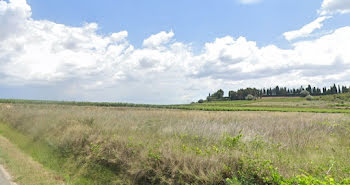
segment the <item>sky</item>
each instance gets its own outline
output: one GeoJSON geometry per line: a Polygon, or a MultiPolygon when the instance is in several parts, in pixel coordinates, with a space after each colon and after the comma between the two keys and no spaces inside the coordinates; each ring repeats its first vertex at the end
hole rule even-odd
{"type": "Polygon", "coordinates": [[[312,1],[292,0],[189,0],[168,1],[154,0],[145,1],[125,0],[78,0],[72,1],[64,0],[56,1],[34,0],[0,0],[0,98],[88,101],[101,101],[164,104],[188,103],[200,99],[221,88],[225,91],[248,87],[258,88],[280,86],[297,87],[310,85],[322,87],[333,83],[350,86],[350,0],[316,0],[312,1]]]}

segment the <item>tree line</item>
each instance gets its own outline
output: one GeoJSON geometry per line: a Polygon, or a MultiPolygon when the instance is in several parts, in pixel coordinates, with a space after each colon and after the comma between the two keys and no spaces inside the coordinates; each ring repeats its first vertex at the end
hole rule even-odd
{"type": "Polygon", "coordinates": [[[277,86],[274,88],[262,88],[264,89],[250,88],[240,89],[236,91],[232,90],[228,92],[228,96],[226,98],[224,95],[224,91],[221,89],[212,94],[207,97],[207,101],[225,100],[229,101],[230,100],[244,100],[248,98],[251,99],[252,97],[256,98],[269,97],[292,97],[301,96],[303,91],[307,91],[311,96],[315,96],[328,95],[335,94],[346,93],[350,92],[350,87],[342,86],[334,84],[333,86],[320,88],[318,87],[313,87],[309,84],[305,89],[302,85],[300,88],[293,88],[281,87],[277,86]]]}

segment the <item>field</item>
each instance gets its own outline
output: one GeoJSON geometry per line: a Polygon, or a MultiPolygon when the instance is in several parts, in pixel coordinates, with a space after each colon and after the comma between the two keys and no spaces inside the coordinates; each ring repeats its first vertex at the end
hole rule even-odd
{"type": "Polygon", "coordinates": [[[63,101],[53,101],[31,100],[0,99],[0,103],[19,104],[32,104],[55,105],[89,106],[108,107],[136,107],[151,108],[172,109],[193,110],[216,111],[261,111],[284,112],[303,112],[326,113],[350,113],[350,93],[344,94],[314,97],[314,101],[308,101],[304,98],[296,97],[288,97],[290,98],[283,97],[265,98],[252,101],[217,101],[201,103],[196,103],[177,105],[163,105],[141,104],[120,103],[102,102],[85,102],[63,101]]]}
{"type": "Polygon", "coordinates": [[[94,103],[79,104],[75,102],[43,102],[3,100],[0,106],[0,133],[46,168],[53,171],[68,184],[350,184],[350,112],[346,105],[347,99],[338,102],[325,99],[319,99],[315,101],[307,101],[301,98],[275,98],[255,101],[215,102],[186,105],[160,106],[124,104],[118,108],[117,104],[101,105],[94,103]],[[226,110],[241,110],[245,112],[230,111],[226,110]]]}

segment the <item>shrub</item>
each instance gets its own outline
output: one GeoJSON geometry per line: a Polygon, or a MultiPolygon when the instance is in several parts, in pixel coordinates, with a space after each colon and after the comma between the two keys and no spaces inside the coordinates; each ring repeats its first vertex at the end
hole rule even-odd
{"type": "Polygon", "coordinates": [[[300,96],[302,97],[306,97],[310,95],[310,92],[309,92],[305,90],[303,90],[302,92],[301,90],[300,96]]]}
{"type": "Polygon", "coordinates": [[[205,100],[201,99],[197,102],[200,103],[204,103],[204,101],[205,100]]]}
{"type": "Polygon", "coordinates": [[[313,97],[311,95],[307,95],[309,96],[306,96],[306,100],[311,101],[313,100],[313,97]]]}
{"type": "Polygon", "coordinates": [[[255,100],[256,98],[252,95],[250,94],[246,96],[245,99],[248,100],[255,100]]]}
{"type": "Polygon", "coordinates": [[[238,135],[233,137],[226,135],[224,135],[224,145],[230,147],[235,147],[240,141],[240,139],[244,136],[240,133],[242,133],[242,130],[241,130],[238,135]]]}

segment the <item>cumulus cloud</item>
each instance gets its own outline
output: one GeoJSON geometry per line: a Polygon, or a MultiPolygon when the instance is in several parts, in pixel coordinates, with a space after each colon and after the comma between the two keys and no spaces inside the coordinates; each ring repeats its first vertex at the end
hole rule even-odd
{"type": "Polygon", "coordinates": [[[342,14],[346,13],[350,13],[350,1],[348,0],[323,0],[323,2],[320,10],[319,11],[320,14],[323,15],[328,15],[338,13],[342,14]]]}
{"type": "Polygon", "coordinates": [[[282,35],[286,38],[285,39],[289,41],[300,38],[304,38],[310,36],[310,34],[314,32],[315,30],[320,29],[323,27],[323,22],[328,19],[332,18],[334,14],[339,13],[341,14],[350,13],[350,1],[348,0],[323,0],[320,10],[318,10],[319,15],[320,15],[317,19],[310,23],[304,26],[300,29],[286,32],[282,35]]]}
{"type": "Polygon", "coordinates": [[[143,41],[143,46],[149,48],[154,48],[159,47],[164,44],[167,44],[174,35],[174,34],[172,31],[168,32],[169,33],[163,31],[164,32],[157,33],[159,34],[152,35],[148,38],[143,41]]]}
{"type": "Polygon", "coordinates": [[[10,0],[10,4],[4,1],[0,1],[0,25],[5,25],[7,26],[2,26],[0,30],[0,41],[9,36],[19,34],[25,30],[26,19],[30,18],[31,14],[31,9],[29,5],[28,6],[25,0],[10,0]]]}
{"type": "Polygon", "coordinates": [[[290,41],[295,39],[300,38],[306,37],[310,35],[312,33],[317,29],[321,29],[323,26],[323,22],[328,19],[332,17],[329,16],[320,16],[322,17],[318,17],[317,19],[310,23],[302,27],[301,29],[287,32],[286,32],[282,35],[286,38],[285,39],[290,41]]]}
{"type": "Polygon", "coordinates": [[[201,98],[209,92],[219,88],[232,89],[249,86],[260,87],[279,85],[297,86],[308,83],[319,85],[336,82],[350,83],[350,55],[347,50],[350,46],[350,27],[339,28],[333,32],[316,39],[294,43],[291,49],[282,49],[274,45],[259,47],[254,41],[250,41],[243,37],[236,38],[229,36],[219,38],[205,44],[202,51],[196,55],[189,44],[175,41],[173,31],[157,33],[145,39],[141,48],[136,48],[128,42],[128,31],[123,31],[106,35],[97,34],[98,26],[95,22],[78,27],[72,27],[45,20],[35,20],[31,18],[31,9],[24,0],[11,0],[10,2],[0,1],[0,21],[1,25],[0,34],[0,88],[12,89],[17,93],[24,93],[15,97],[101,101],[116,101],[146,103],[184,103],[201,98]]]}
{"type": "MultiPolygon", "coordinates": [[[[280,76],[298,76],[298,79],[306,79],[310,77],[319,79],[326,78],[330,75],[345,75],[350,69],[350,55],[345,49],[350,47],[350,44],[344,40],[350,39],[350,27],[345,27],[337,30],[333,33],[314,40],[308,41],[298,42],[294,44],[292,49],[284,50],[272,45],[259,48],[254,42],[248,41],[242,38],[235,40],[231,37],[227,37],[219,39],[212,43],[207,44],[205,52],[202,56],[202,64],[195,76],[199,78],[208,76],[214,79],[223,79],[239,81],[242,80],[255,80],[272,77],[275,78],[275,82],[280,82],[277,77],[280,76]],[[229,54],[238,54],[240,57],[229,57],[233,60],[226,60],[226,50],[230,50],[229,54]],[[225,60],[221,60],[224,55],[225,60]]],[[[348,76],[343,80],[349,80],[348,76]]]]}

